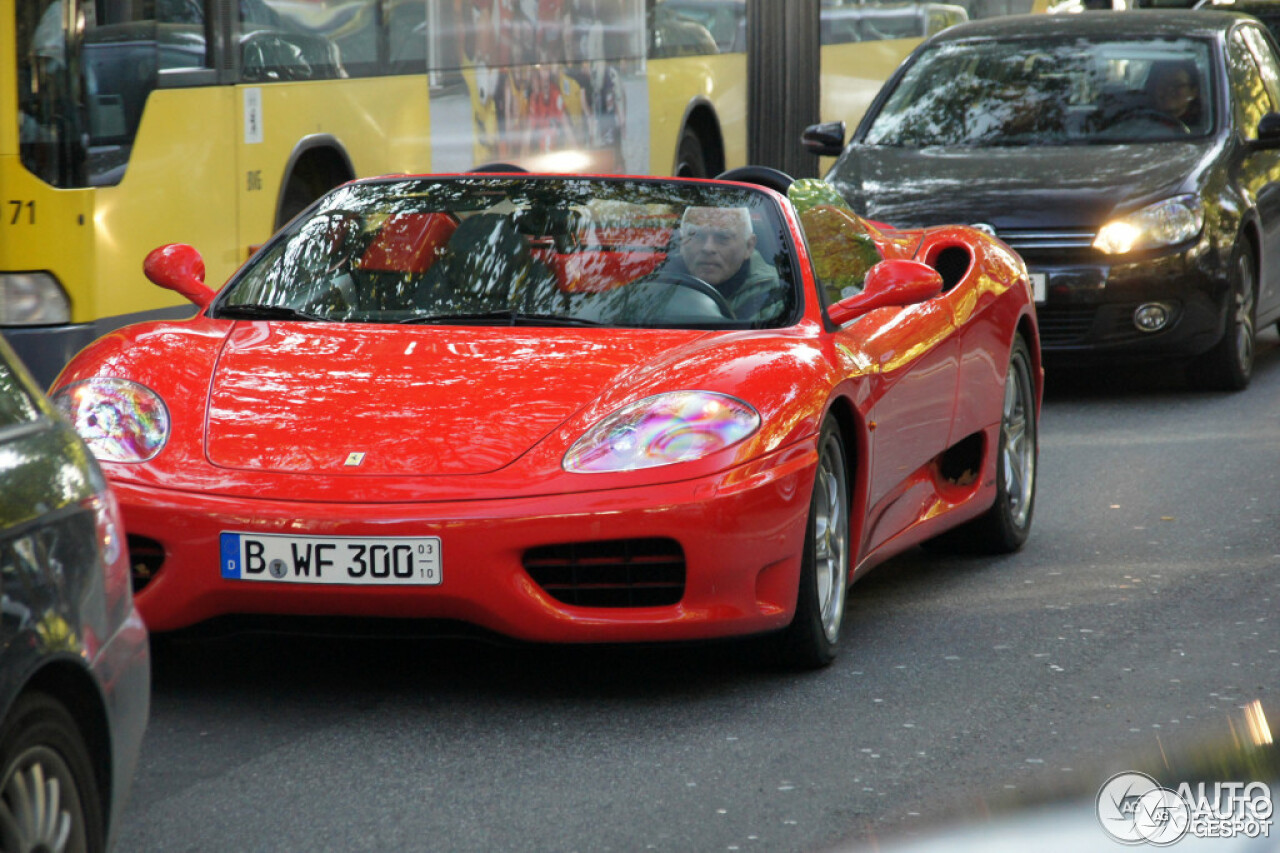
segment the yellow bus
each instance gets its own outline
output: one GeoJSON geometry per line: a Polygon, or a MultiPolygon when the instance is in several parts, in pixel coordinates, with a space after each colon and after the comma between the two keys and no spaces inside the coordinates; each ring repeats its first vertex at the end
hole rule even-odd
{"type": "MultiPolygon", "coordinates": [[[[92,339],[130,321],[188,315],[191,307],[143,280],[140,260],[159,243],[184,242],[201,248],[210,282],[222,282],[276,229],[325,191],[353,177],[382,173],[459,171],[508,165],[550,171],[709,175],[752,161],[773,165],[766,142],[799,152],[799,129],[818,120],[857,120],[879,86],[923,35],[973,12],[971,7],[921,2],[844,5],[813,0],[4,0],[0,22],[0,329],[46,386],[69,357],[92,339]],[[821,55],[821,73],[797,79],[793,69],[810,67],[821,55]]],[[[964,0],[970,3],[1017,3],[1031,0],[964,0]]]]}

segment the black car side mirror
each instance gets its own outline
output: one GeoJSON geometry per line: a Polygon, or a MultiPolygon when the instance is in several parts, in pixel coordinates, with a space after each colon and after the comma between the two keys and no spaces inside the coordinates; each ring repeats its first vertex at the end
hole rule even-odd
{"type": "Polygon", "coordinates": [[[1273,112],[1263,116],[1258,123],[1257,132],[1257,138],[1251,142],[1251,147],[1262,150],[1280,148],[1280,113],[1273,112]]]}
{"type": "Polygon", "coordinates": [[[802,144],[808,152],[818,156],[839,156],[843,151],[846,126],[844,121],[836,121],[812,125],[805,129],[802,135],[802,144]]]}

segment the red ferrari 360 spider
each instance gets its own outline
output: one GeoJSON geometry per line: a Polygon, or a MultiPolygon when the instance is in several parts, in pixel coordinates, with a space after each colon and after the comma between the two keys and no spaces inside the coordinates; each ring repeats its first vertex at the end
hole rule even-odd
{"type": "Polygon", "coordinates": [[[203,285],[203,263],[193,248],[171,244],[149,255],[146,274],[200,306],[192,320],[131,326],[91,344],[62,372],[51,393],[102,462],[123,508],[139,608],[152,631],[165,632],[227,615],[333,615],[458,620],[519,639],[555,642],[631,642],[772,634],[776,650],[795,666],[823,666],[838,649],[847,583],[880,561],[924,541],[999,553],[1021,547],[1032,523],[1041,381],[1036,318],[1024,263],[999,241],[963,226],[901,231],[859,219],[818,181],[749,181],[765,172],[749,170],[736,181],[485,174],[383,178],[352,182],[328,194],[278,234],[217,292],[203,285]]]}

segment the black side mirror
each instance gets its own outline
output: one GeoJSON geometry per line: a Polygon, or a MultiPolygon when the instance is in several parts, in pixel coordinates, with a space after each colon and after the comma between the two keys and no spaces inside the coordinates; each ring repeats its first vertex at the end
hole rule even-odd
{"type": "Polygon", "coordinates": [[[1269,149],[1280,148],[1280,113],[1273,112],[1263,116],[1260,120],[1257,129],[1257,138],[1251,143],[1255,149],[1269,149]]]}
{"type": "Polygon", "coordinates": [[[808,152],[818,156],[839,156],[843,150],[846,127],[844,121],[834,121],[809,126],[802,134],[802,144],[808,152]]]}

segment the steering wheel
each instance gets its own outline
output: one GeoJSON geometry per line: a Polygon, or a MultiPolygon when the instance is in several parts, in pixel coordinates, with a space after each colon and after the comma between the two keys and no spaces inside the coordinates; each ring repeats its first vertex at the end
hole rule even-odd
{"type": "Polygon", "coordinates": [[[736,316],[729,302],[721,292],[708,282],[694,275],[670,270],[660,270],[653,275],[651,280],[657,282],[666,282],[680,287],[684,287],[695,291],[710,298],[724,317],[731,320],[737,320],[736,316]]]}
{"type": "Polygon", "coordinates": [[[1122,113],[1116,120],[1112,122],[1112,126],[1122,123],[1133,121],[1145,121],[1160,125],[1183,134],[1189,134],[1190,130],[1186,124],[1174,116],[1155,108],[1149,107],[1140,107],[1122,113]]]}

